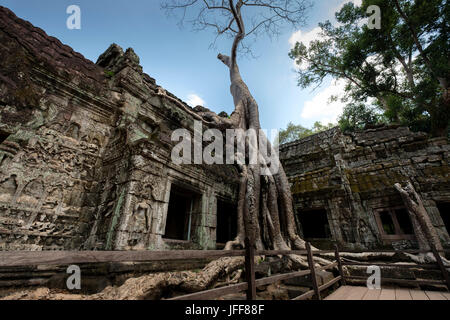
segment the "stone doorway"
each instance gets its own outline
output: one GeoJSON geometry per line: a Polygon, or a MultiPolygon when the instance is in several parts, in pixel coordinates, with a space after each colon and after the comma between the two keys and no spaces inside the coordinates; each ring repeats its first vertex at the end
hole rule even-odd
{"type": "Polygon", "coordinates": [[[217,202],[217,225],[216,234],[217,238],[216,242],[218,247],[223,246],[229,241],[233,240],[237,235],[237,208],[234,204],[219,200],[217,202]]]}
{"type": "Polygon", "coordinates": [[[316,209],[314,210],[302,211],[298,214],[298,218],[302,228],[303,234],[304,239],[308,240],[315,239],[327,239],[331,238],[330,228],[327,215],[327,211],[324,209],[316,209]]]}
{"type": "Polygon", "coordinates": [[[178,186],[172,185],[166,221],[165,233],[163,238],[173,240],[190,241],[192,237],[192,226],[193,210],[201,200],[201,195],[191,190],[183,188],[178,186]]]}
{"type": "Polygon", "coordinates": [[[437,202],[437,207],[440,213],[441,217],[443,221],[447,231],[449,234],[450,236],[450,202],[439,202],[438,204],[437,202]]]}

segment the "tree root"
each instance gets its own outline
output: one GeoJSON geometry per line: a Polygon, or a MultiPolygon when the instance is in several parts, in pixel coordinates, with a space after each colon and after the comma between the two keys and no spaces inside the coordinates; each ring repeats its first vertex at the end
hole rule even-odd
{"type": "Polygon", "coordinates": [[[189,293],[198,292],[208,289],[214,285],[217,280],[231,274],[244,266],[244,257],[227,257],[215,260],[208,264],[201,272],[197,273],[190,271],[161,273],[153,275],[144,276],[127,280],[121,287],[108,287],[99,294],[92,298],[109,299],[132,300],[154,300],[162,298],[166,293],[173,290],[189,293]]]}
{"type": "MultiPolygon", "coordinates": [[[[437,263],[436,256],[435,258],[434,254],[430,253],[415,255],[407,253],[405,253],[406,256],[412,260],[410,261],[416,262],[414,263],[420,264],[437,263]]],[[[441,256],[441,261],[442,259],[443,264],[448,271],[450,271],[450,261],[447,259],[441,256]]]]}
{"type": "MultiPolygon", "coordinates": [[[[41,288],[16,292],[0,300],[158,300],[170,296],[172,292],[189,293],[200,292],[214,287],[217,282],[221,279],[228,278],[227,285],[238,283],[242,277],[245,257],[226,257],[212,261],[200,272],[189,271],[157,273],[128,279],[121,286],[115,287],[110,286],[106,288],[100,293],[91,295],[71,294],[59,292],[45,288],[41,288]]],[[[296,270],[309,268],[306,258],[298,255],[288,255],[286,267],[291,270],[296,270]]],[[[315,256],[315,260],[319,266],[328,264],[330,262],[315,256]]],[[[255,261],[263,257],[255,256],[255,261]]]]}
{"type": "Polygon", "coordinates": [[[98,294],[88,295],[75,295],[63,293],[54,293],[49,289],[45,288],[41,288],[34,290],[17,292],[1,299],[3,300],[156,300],[164,298],[168,294],[175,291],[178,292],[191,293],[206,290],[212,287],[218,280],[227,276],[242,268],[244,264],[244,257],[225,257],[210,262],[202,271],[197,273],[192,271],[170,272],[152,274],[129,279],[122,285],[118,287],[108,287],[98,294]]]}
{"type": "MultiPolygon", "coordinates": [[[[368,252],[356,253],[340,252],[340,257],[345,259],[351,262],[366,262],[380,260],[385,260],[392,259],[394,256],[400,254],[397,252],[368,252]]],[[[425,254],[423,253],[416,255],[408,253],[401,253],[406,259],[403,263],[428,264],[436,264],[437,262],[435,257],[431,252],[425,254]]],[[[440,256],[445,267],[450,271],[450,261],[444,257],[440,256]]],[[[332,254],[318,254],[319,256],[326,257],[330,258],[335,256],[332,254]]]]}

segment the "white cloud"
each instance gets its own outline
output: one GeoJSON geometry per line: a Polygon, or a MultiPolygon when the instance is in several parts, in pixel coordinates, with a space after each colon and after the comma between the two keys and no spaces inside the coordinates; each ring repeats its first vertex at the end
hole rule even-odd
{"type": "Polygon", "coordinates": [[[301,42],[305,44],[307,46],[309,46],[312,41],[317,40],[323,38],[321,34],[321,27],[317,27],[307,32],[300,30],[297,31],[292,34],[289,40],[289,42],[292,48],[294,47],[297,42],[301,42]]]}
{"type": "MultiPolygon", "coordinates": [[[[299,30],[293,33],[288,41],[293,49],[297,42],[298,42],[302,43],[308,47],[312,41],[319,40],[324,40],[324,36],[321,32],[321,28],[320,27],[316,27],[316,28],[306,32],[299,30]]],[[[299,66],[294,59],[293,64],[295,69],[299,69],[306,70],[308,66],[309,65],[305,62],[301,62],[303,63],[299,66]]]]}
{"type": "Polygon", "coordinates": [[[205,106],[206,104],[206,103],[201,97],[196,94],[189,94],[186,100],[186,103],[192,107],[201,106],[205,106]]]}
{"type": "Polygon", "coordinates": [[[320,121],[324,124],[332,123],[336,123],[339,116],[342,114],[345,104],[341,102],[339,97],[342,97],[345,87],[345,82],[341,80],[339,81],[333,81],[331,85],[321,91],[309,101],[305,102],[304,107],[300,116],[306,120],[320,121]],[[332,96],[336,96],[339,98],[335,101],[330,101],[332,96]]]}

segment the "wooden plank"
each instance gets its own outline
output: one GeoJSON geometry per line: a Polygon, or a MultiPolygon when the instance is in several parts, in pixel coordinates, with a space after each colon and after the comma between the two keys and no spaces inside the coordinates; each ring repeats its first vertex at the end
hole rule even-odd
{"type": "Polygon", "coordinates": [[[316,268],[316,271],[322,271],[332,269],[336,267],[337,265],[338,267],[338,263],[337,261],[335,262],[325,266],[319,267],[321,268],[316,268]]]}
{"type": "MultiPolygon", "coordinates": [[[[433,251],[429,250],[391,250],[377,250],[371,249],[373,250],[349,250],[341,251],[341,254],[350,253],[409,253],[413,254],[422,253],[429,253],[433,251]]],[[[437,252],[444,253],[450,253],[450,250],[442,250],[444,251],[439,251],[437,252]]]]}
{"type": "Polygon", "coordinates": [[[328,282],[324,284],[319,287],[319,291],[322,291],[333,285],[339,281],[341,280],[341,276],[339,276],[335,278],[328,282]]]}
{"type": "Polygon", "coordinates": [[[341,287],[326,298],[326,300],[345,300],[350,293],[352,292],[352,288],[355,288],[351,286],[343,286],[341,287]]]}
{"type": "Polygon", "coordinates": [[[440,269],[444,280],[446,284],[448,290],[450,290],[450,277],[448,272],[445,266],[444,265],[441,257],[434,245],[435,244],[430,243],[431,248],[434,256],[435,256],[437,263],[440,269]]]}
{"type": "Polygon", "coordinates": [[[347,296],[345,300],[362,300],[364,296],[368,291],[368,288],[366,287],[352,287],[351,293],[347,296]]]}
{"type": "Polygon", "coordinates": [[[442,295],[448,300],[450,300],[450,292],[441,292],[442,295]]]}
{"type": "Polygon", "coordinates": [[[298,277],[303,276],[310,274],[310,270],[303,270],[305,271],[294,272],[283,274],[276,275],[256,280],[256,286],[258,287],[264,285],[271,284],[280,281],[298,277]]]}
{"type": "Polygon", "coordinates": [[[181,296],[173,298],[167,300],[211,300],[225,295],[242,292],[248,289],[248,283],[241,283],[239,284],[231,285],[226,287],[213,289],[200,292],[181,296]]]}
{"type": "MultiPolygon", "coordinates": [[[[383,263],[377,263],[375,265],[381,268],[384,267],[389,267],[410,268],[419,268],[426,269],[439,270],[439,268],[437,265],[413,264],[403,264],[383,263]]],[[[343,262],[343,265],[358,266],[373,266],[374,264],[374,263],[354,262],[343,262]]]]}
{"type": "Polygon", "coordinates": [[[409,289],[400,288],[396,288],[395,291],[395,296],[396,300],[412,300],[412,298],[409,289]]]}
{"type": "Polygon", "coordinates": [[[379,300],[395,300],[395,289],[387,288],[386,289],[382,289],[381,294],[380,292],[379,300]]]}
{"type": "Polygon", "coordinates": [[[425,291],[426,294],[430,300],[447,300],[445,296],[440,293],[442,292],[436,291],[425,291]]]}
{"type": "Polygon", "coordinates": [[[305,300],[314,296],[315,294],[314,290],[311,290],[307,292],[291,300],[305,300]]]}
{"type": "Polygon", "coordinates": [[[444,291],[440,292],[442,296],[443,295],[447,300],[450,300],[450,292],[442,292],[444,291]]]}
{"type": "Polygon", "coordinates": [[[382,290],[380,289],[369,289],[366,294],[363,298],[363,300],[379,300],[379,296],[380,296],[382,290]]]}
{"type": "Polygon", "coordinates": [[[321,300],[320,290],[319,289],[317,281],[315,264],[313,258],[313,256],[310,244],[309,242],[306,242],[306,248],[308,253],[307,257],[308,259],[308,263],[311,273],[311,277],[314,293],[315,291],[315,295],[318,300],[321,300]]]}
{"type": "Polygon", "coordinates": [[[411,293],[412,300],[429,300],[428,296],[423,291],[419,290],[410,290],[410,295],[411,293]]]}
{"type": "Polygon", "coordinates": [[[325,255],[334,254],[334,250],[320,250],[312,249],[313,254],[317,256],[318,255],[325,255]]]}
{"type": "Polygon", "coordinates": [[[390,283],[409,284],[418,285],[423,284],[427,284],[442,285],[444,281],[440,280],[427,280],[423,279],[415,280],[399,279],[387,278],[382,278],[381,281],[383,283],[390,283]]]}
{"type": "Polygon", "coordinates": [[[195,259],[213,259],[227,257],[244,256],[245,250],[234,251],[214,250],[209,251],[199,250],[173,250],[171,251],[26,251],[16,251],[0,252],[0,267],[12,267],[42,265],[66,265],[88,263],[125,262],[138,262],[161,261],[195,259]]]}
{"type": "Polygon", "coordinates": [[[250,242],[248,236],[245,240],[246,251],[245,258],[245,268],[246,280],[248,284],[247,295],[247,300],[256,300],[256,295],[255,272],[255,251],[254,244],[250,242]]]}
{"type": "Polygon", "coordinates": [[[336,262],[338,263],[338,267],[339,273],[341,277],[341,283],[344,287],[346,284],[346,283],[343,271],[342,265],[342,261],[340,257],[339,249],[337,244],[335,244],[335,254],[336,262]]]}
{"type": "MultiPolygon", "coordinates": [[[[381,282],[384,283],[393,283],[406,284],[413,285],[428,284],[441,285],[445,283],[441,280],[434,280],[418,279],[420,280],[404,279],[385,278],[381,278],[381,282]]],[[[345,278],[350,279],[367,280],[367,277],[361,276],[348,276],[345,278]]]]}
{"type": "Polygon", "coordinates": [[[283,255],[281,256],[290,255],[306,255],[308,251],[304,250],[258,250],[254,252],[256,256],[270,256],[283,255]]]}

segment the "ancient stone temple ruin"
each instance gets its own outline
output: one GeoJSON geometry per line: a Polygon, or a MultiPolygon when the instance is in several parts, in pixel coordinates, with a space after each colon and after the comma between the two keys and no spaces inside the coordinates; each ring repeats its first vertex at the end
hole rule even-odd
{"type": "MultiPolygon", "coordinates": [[[[171,141],[172,131],[183,127],[193,133],[194,122],[203,108],[191,108],[182,101],[157,85],[155,80],[143,72],[139,59],[132,49],[124,50],[114,44],[93,63],[29,23],[18,18],[8,9],[0,7],[0,250],[128,250],[161,249],[217,249],[236,235],[236,205],[239,177],[235,167],[224,165],[176,165],[171,160],[171,152],[175,142],[171,141]]],[[[335,129],[283,146],[281,156],[291,182],[300,234],[321,246],[337,240],[344,247],[412,246],[414,242],[409,220],[400,197],[393,187],[394,183],[411,180],[419,191],[443,243],[449,246],[450,192],[449,145],[447,139],[428,139],[425,134],[413,133],[406,128],[384,127],[348,134],[335,129]]]]}
{"type": "Polygon", "coordinates": [[[292,185],[292,190],[299,229],[304,238],[325,246],[331,241],[337,241],[345,247],[356,249],[382,247],[414,247],[415,238],[410,219],[400,196],[394,187],[395,183],[411,181],[422,198],[424,205],[443,244],[450,246],[450,146],[446,138],[429,139],[425,133],[413,133],[403,127],[392,126],[368,129],[364,131],[344,134],[337,128],[282,146],[281,157],[292,185]]]}
{"type": "Polygon", "coordinates": [[[124,52],[116,45],[112,45],[95,64],[27,22],[19,19],[7,8],[0,8],[0,143],[0,250],[27,250],[98,249],[116,250],[184,248],[216,248],[216,233],[221,241],[231,240],[233,236],[228,215],[236,203],[237,174],[233,166],[177,166],[171,160],[171,134],[174,129],[185,128],[192,131],[195,113],[180,100],[156,85],[155,80],[143,73],[138,57],[131,48],[124,52]],[[223,228],[217,228],[217,220],[222,221],[223,228]]]}

